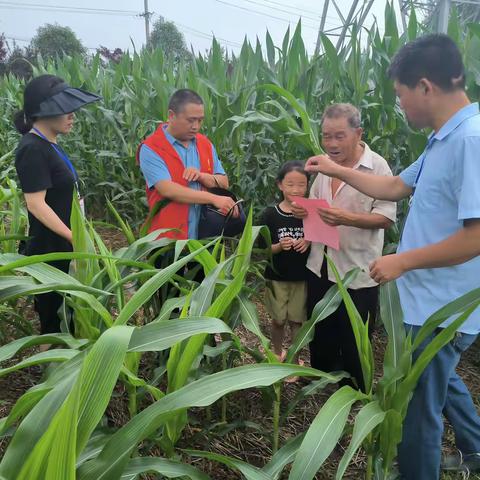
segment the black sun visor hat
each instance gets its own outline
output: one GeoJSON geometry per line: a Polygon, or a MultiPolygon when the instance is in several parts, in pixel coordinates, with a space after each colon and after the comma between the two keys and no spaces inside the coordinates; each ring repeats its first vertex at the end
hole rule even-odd
{"type": "Polygon", "coordinates": [[[43,75],[33,79],[27,86],[24,93],[24,111],[26,116],[32,118],[39,118],[57,116],[71,113],[88,104],[92,103],[101,99],[99,96],[71,86],[58,77],[51,75],[43,75]]]}

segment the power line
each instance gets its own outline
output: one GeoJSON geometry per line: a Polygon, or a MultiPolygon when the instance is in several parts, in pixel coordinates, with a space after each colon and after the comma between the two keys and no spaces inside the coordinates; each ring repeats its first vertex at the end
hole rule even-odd
{"type": "MultiPolygon", "coordinates": [[[[28,8],[37,10],[54,11],[68,13],[98,14],[135,17],[140,17],[142,14],[132,10],[107,9],[101,8],[74,7],[58,5],[44,5],[36,3],[13,2],[0,0],[0,8],[19,9],[23,9],[28,8]]],[[[198,37],[208,39],[216,38],[221,43],[234,47],[241,48],[241,43],[219,37],[176,22],[172,22],[182,29],[198,37]]],[[[220,0],[216,0],[217,2],[253,13],[265,16],[291,24],[290,20],[263,12],[239,6],[220,0]]],[[[5,37],[12,40],[29,42],[32,39],[24,39],[17,37],[5,37]]],[[[316,27],[303,23],[304,27],[316,30],[316,27]]],[[[257,1],[249,0],[244,1],[263,6],[257,1]]],[[[270,0],[263,0],[273,4],[286,5],[270,0]]],[[[288,12],[284,10],[278,10],[292,15],[294,12],[288,12]]],[[[96,50],[96,48],[90,47],[86,47],[90,50],[96,50]]],[[[342,27],[331,28],[332,31],[342,27]]],[[[264,6],[268,9],[273,7],[264,6]]],[[[312,19],[312,17],[307,18],[312,19]]]]}
{"type": "Polygon", "coordinates": [[[32,40],[27,38],[14,37],[5,35],[4,39],[5,38],[9,40],[20,41],[25,42],[29,42],[32,40]]]}
{"type": "MultiPolygon", "coordinates": [[[[273,9],[273,7],[266,5],[263,3],[258,1],[252,0],[242,0],[245,2],[260,6],[264,8],[273,9]]],[[[275,11],[285,13],[289,15],[297,15],[301,16],[297,13],[294,13],[290,11],[279,8],[275,8],[275,11]]],[[[320,17],[316,18],[308,15],[303,15],[302,13],[302,18],[304,18],[315,21],[318,21],[320,17]]]]}
{"type": "Polygon", "coordinates": [[[26,9],[45,11],[52,11],[68,13],[73,13],[103,15],[127,16],[132,17],[139,16],[139,13],[135,11],[93,8],[77,7],[69,7],[58,5],[47,5],[28,3],[24,3],[0,1],[0,8],[11,9],[18,9],[22,10],[26,9]]]}
{"type": "MultiPolygon", "coordinates": [[[[298,11],[307,13],[312,14],[320,18],[321,14],[321,13],[317,11],[307,9],[298,7],[292,7],[284,3],[272,0],[262,0],[263,2],[286,8],[292,9],[298,11]]],[[[334,19],[335,18],[330,16],[326,18],[330,18],[334,19]]]]}
{"type": "MultiPolygon", "coordinates": [[[[32,41],[32,38],[27,38],[17,37],[5,35],[5,38],[9,40],[18,41],[28,43],[32,41]]],[[[92,47],[85,47],[89,50],[96,51],[97,49],[98,48],[92,47]]]]}
{"type": "MultiPolygon", "coordinates": [[[[215,37],[218,42],[234,47],[242,48],[242,44],[237,42],[232,41],[206,33],[191,27],[175,22],[171,22],[177,25],[181,29],[201,38],[211,40],[215,37]]],[[[5,38],[9,40],[18,41],[27,43],[31,42],[32,38],[26,38],[10,36],[5,35],[5,38]]],[[[98,49],[93,47],[86,47],[90,50],[95,51],[98,49]]]]}
{"type": "MultiPolygon", "coordinates": [[[[105,9],[95,8],[73,7],[69,7],[57,5],[48,5],[48,6],[36,3],[22,3],[5,1],[1,0],[0,3],[0,8],[22,9],[29,8],[40,10],[57,11],[59,12],[70,13],[102,14],[106,15],[133,16],[137,17],[146,15],[132,10],[125,10],[105,9]]],[[[174,23],[184,29],[197,36],[208,39],[212,39],[213,35],[193,28],[188,26],[173,22],[174,23]]],[[[222,37],[214,37],[221,42],[236,47],[242,47],[240,43],[221,38],[222,37]]],[[[24,41],[20,38],[8,37],[13,40],[24,41]]],[[[147,12],[150,17],[153,12],[147,12]]],[[[96,49],[88,47],[94,51],[96,49]]],[[[28,42],[29,40],[24,40],[28,42]]]]}
{"type": "Polygon", "coordinates": [[[209,34],[205,32],[196,29],[179,23],[177,22],[172,22],[180,28],[200,37],[210,39],[210,40],[214,38],[222,43],[228,44],[228,45],[236,47],[242,47],[242,44],[237,42],[232,41],[218,37],[213,34],[209,34]]]}
{"type": "MultiPolygon", "coordinates": [[[[229,3],[223,0],[214,0],[218,3],[224,4],[229,6],[232,7],[260,15],[266,16],[274,19],[282,21],[288,23],[293,23],[291,20],[276,16],[256,10],[245,7],[240,6],[229,3]]],[[[308,28],[312,29],[316,31],[317,29],[318,28],[308,24],[302,23],[302,26],[308,28]]]]}
{"type": "MultiPolygon", "coordinates": [[[[283,3],[272,0],[261,0],[261,3],[257,1],[251,0],[243,0],[251,3],[255,3],[264,7],[269,8],[276,11],[282,11],[291,15],[299,15],[298,11],[299,12],[306,13],[310,15],[314,15],[314,17],[307,16],[302,14],[302,18],[308,18],[316,21],[320,20],[321,16],[320,12],[315,11],[302,8],[293,7],[283,3]],[[275,8],[279,6],[288,9],[292,11],[286,11],[275,8]],[[275,7],[268,5],[267,4],[275,5],[275,7]]],[[[326,18],[330,19],[337,22],[339,19],[330,15],[327,15],[326,18]]]]}

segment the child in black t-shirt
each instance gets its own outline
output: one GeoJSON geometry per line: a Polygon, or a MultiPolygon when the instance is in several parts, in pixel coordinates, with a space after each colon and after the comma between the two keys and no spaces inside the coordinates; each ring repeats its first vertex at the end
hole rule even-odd
{"type": "Polygon", "coordinates": [[[291,206],[291,196],[305,196],[308,186],[308,175],[304,168],[304,163],[299,161],[291,161],[284,164],[277,176],[277,185],[283,196],[283,200],[273,207],[269,207],[262,213],[262,223],[268,227],[271,235],[273,260],[272,266],[268,265],[265,272],[266,286],[265,306],[273,321],[271,334],[274,352],[283,360],[285,354],[282,349],[286,322],[290,324],[291,336],[293,340],[301,325],[306,319],[306,262],[309,254],[310,242],[305,240],[302,220],[293,216],[291,206]]]}

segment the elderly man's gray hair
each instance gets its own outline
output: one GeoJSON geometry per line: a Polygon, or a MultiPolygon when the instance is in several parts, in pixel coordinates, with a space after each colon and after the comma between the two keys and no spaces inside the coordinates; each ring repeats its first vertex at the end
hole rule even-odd
{"type": "Polygon", "coordinates": [[[360,112],[354,105],[347,103],[338,103],[330,105],[326,108],[322,116],[322,124],[326,118],[332,119],[341,118],[346,118],[351,128],[359,128],[361,125],[361,116],[360,112]]]}

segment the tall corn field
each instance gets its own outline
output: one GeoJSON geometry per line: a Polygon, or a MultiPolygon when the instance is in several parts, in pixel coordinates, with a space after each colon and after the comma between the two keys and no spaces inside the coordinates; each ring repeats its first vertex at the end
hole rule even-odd
{"type": "MultiPolygon", "coordinates": [[[[287,30],[281,46],[275,46],[268,32],[264,45],[244,43],[240,53],[226,55],[214,39],[208,55],[197,55],[191,63],[178,63],[165,57],[161,50],[145,51],[124,57],[119,64],[103,64],[98,56],[86,61],[76,58],[63,58],[54,63],[42,63],[35,73],[49,72],[57,74],[72,84],[100,94],[103,102],[79,113],[75,131],[64,141],[87,187],[87,207],[96,216],[105,216],[105,197],[111,200],[122,215],[136,226],[145,217],[144,184],[134,159],[138,143],[154,129],[158,122],[166,119],[168,98],[178,88],[190,88],[199,92],[205,102],[206,117],[203,131],[214,141],[235,190],[252,204],[256,212],[274,198],[274,175],[280,164],[290,159],[304,159],[319,149],[319,122],[324,107],[333,102],[351,101],[361,109],[366,142],[387,159],[395,171],[411,163],[423,149],[426,136],[410,129],[396,102],[392,83],[385,75],[390,59],[402,44],[422,33],[422,28],[412,12],[407,31],[400,36],[393,8],[387,5],[385,13],[385,30],[382,34],[375,25],[368,32],[353,24],[349,41],[338,52],[327,36],[322,37],[323,54],[312,57],[308,55],[302,37],[300,23],[294,31],[287,30]]],[[[21,104],[22,83],[14,77],[0,78],[0,159],[12,150],[18,140],[11,123],[12,114],[21,104]]],[[[453,17],[450,29],[463,50],[468,71],[468,90],[473,100],[478,98],[480,89],[480,33],[477,25],[472,25],[463,33],[453,17]]],[[[2,160],[3,166],[12,164],[12,155],[2,160]]]]}
{"type": "MultiPolygon", "coordinates": [[[[10,122],[14,111],[20,107],[23,84],[12,76],[0,80],[0,342],[0,379],[34,367],[43,371],[18,397],[0,421],[0,478],[7,480],[134,480],[147,474],[162,478],[212,479],[202,468],[201,458],[249,480],[310,480],[322,478],[327,457],[338,455],[333,478],[344,478],[352,464],[362,458],[362,479],[392,480],[393,465],[409,398],[424,368],[480,303],[480,288],[441,308],[427,320],[416,341],[405,333],[396,285],[382,286],[380,300],[385,342],[383,364],[375,361],[369,333],[346,289],[359,271],[350,272],[338,279],[294,337],[283,364],[272,351],[253,298],[260,288],[262,263],[257,262],[257,237],[270,237],[263,227],[255,226],[255,213],[275,197],[274,177],[282,161],[305,158],[322,150],[318,124],[323,110],[328,103],[349,101],[361,108],[366,141],[398,170],[412,162],[424,148],[425,134],[411,130],[397,104],[391,81],[385,76],[390,59],[402,44],[423,32],[412,11],[407,31],[399,36],[393,7],[386,5],[384,33],[374,26],[368,33],[353,24],[349,41],[338,52],[327,37],[322,37],[322,55],[308,57],[301,35],[301,25],[286,33],[282,46],[275,46],[267,32],[265,46],[244,43],[239,56],[225,55],[215,40],[209,53],[184,64],[166,59],[161,51],[143,52],[106,66],[98,59],[63,58],[54,63],[40,63],[36,73],[53,72],[74,85],[101,94],[104,101],[80,112],[75,129],[64,144],[86,185],[88,217],[118,224],[126,237],[122,248],[114,248],[102,239],[95,222],[84,217],[75,198],[71,217],[74,251],[26,257],[17,253],[17,242],[25,237],[26,213],[16,181],[12,152],[18,140],[10,122]],[[176,88],[193,88],[204,98],[206,114],[204,130],[216,145],[236,192],[250,204],[246,227],[240,239],[186,240],[155,239],[157,233],[137,237],[135,229],[145,218],[144,184],[134,158],[138,143],[167,115],[167,100],[176,88]],[[355,334],[366,392],[347,386],[337,389],[292,438],[281,437],[282,430],[300,404],[349,375],[344,372],[330,374],[292,363],[312,338],[315,325],[335,311],[343,300],[355,334]],[[250,391],[261,392],[264,429],[256,431],[257,441],[268,445],[269,455],[253,463],[214,450],[228,432],[256,427],[251,417],[236,418],[231,398],[248,389],[241,401],[250,402],[250,391]],[[34,335],[27,315],[29,296],[54,291],[64,296],[62,333],[34,335]],[[418,343],[454,314],[457,319],[440,333],[413,364],[412,354],[418,343]],[[311,382],[289,397],[282,382],[289,375],[310,378],[311,382]],[[68,275],[46,263],[62,258],[74,260],[68,275]],[[109,408],[123,404],[126,418],[115,423],[109,408]],[[160,270],[154,267],[158,254],[170,254],[173,261],[160,270]],[[12,341],[4,341],[3,326],[15,326],[17,338],[12,341]],[[189,441],[196,436],[206,439],[203,450],[189,441]],[[205,271],[201,283],[194,280],[195,268],[205,271]],[[57,347],[38,354],[36,347],[46,344],[57,347]],[[158,292],[167,293],[160,304],[158,292]],[[255,341],[246,343],[245,332],[255,341]]],[[[467,84],[471,99],[478,99],[480,91],[480,29],[474,24],[462,32],[454,17],[449,30],[461,45],[468,71],[467,84]]]]}

